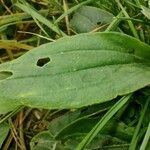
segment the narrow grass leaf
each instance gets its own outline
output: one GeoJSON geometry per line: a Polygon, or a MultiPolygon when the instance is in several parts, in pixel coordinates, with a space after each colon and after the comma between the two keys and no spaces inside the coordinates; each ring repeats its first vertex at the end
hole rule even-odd
{"type": "Polygon", "coordinates": [[[142,123],[142,122],[144,118],[146,112],[148,108],[150,100],[150,98],[148,98],[142,111],[141,112],[141,116],[140,117],[137,125],[133,136],[132,139],[129,149],[130,150],[136,150],[137,145],[138,143],[137,144],[138,137],[137,139],[142,123]]]}
{"type": "Polygon", "coordinates": [[[146,133],[141,146],[140,149],[141,150],[146,150],[146,148],[148,144],[150,137],[150,123],[149,123],[146,133]]]}
{"type": "MultiPolygon", "coordinates": [[[[16,14],[6,15],[0,16],[0,31],[1,31],[5,28],[6,30],[6,26],[7,27],[14,24],[22,23],[23,21],[21,20],[28,19],[28,21],[24,21],[25,24],[25,22],[29,22],[29,21],[31,17],[32,16],[26,13],[14,13],[16,14]]],[[[48,13],[48,10],[41,10],[37,12],[40,13],[42,15],[43,13],[43,15],[48,13]]]]}
{"type": "Polygon", "coordinates": [[[3,49],[15,49],[13,50],[18,49],[16,50],[21,49],[30,50],[35,47],[29,45],[18,42],[14,40],[0,40],[0,48],[3,49]]]}
{"type": "Polygon", "coordinates": [[[77,148],[77,150],[83,150],[97,135],[103,128],[107,123],[117,112],[118,111],[127,103],[131,96],[131,94],[126,96],[125,96],[122,98],[113,106],[112,107],[102,118],[95,126],[86,136],[79,144],[77,148]]]}
{"type": "MultiPolygon", "coordinates": [[[[18,107],[12,111],[5,115],[3,115],[5,116],[0,119],[0,124],[7,120],[16,114],[24,108],[23,106],[20,106],[18,107]]],[[[0,113],[1,115],[1,111],[0,113]]]]}
{"type": "Polygon", "coordinates": [[[121,17],[122,17],[123,13],[122,15],[122,11],[121,10],[117,16],[113,18],[113,20],[106,29],[105,32],[112,31],[116,30],[118,26],[119,22],[120,24],[121,19],[118,18],[121,17]]]}
{"type": "Polygon", "coordinates": [[[35,22],[41,30],[41,32],[42,30],[44,34],[48,37],[49,37],[48,33],[47,33],[38,20],[33,16],[33,18],[35,22]]]}
{"type": "Polygon", "coordinates": [[[146,6],[141,6],[142,10],[141,12],[149,19],[150,19],[150,8],[144,7],[146,6]]]}
{"type": "Polygon", "coordinates": [[[70,14],[82,6],[87,4],[93,1],[93,2],[97,0],[87,0],[85,1],[84,1],[75,6],[71,8],[66,12],[61,15],[55,22],[55,24],[56,24],[66,16],[69,14],[70,14]]]}
{"type": "MultiPolygon", "coordinates": [[[[22,4],[18,2],[16,4],[14,4],[25,12],[29,14],[34,18],[35,18],[40,22],[47,26],[52,30],[58,34],[60,34],[60,32],[54,24],[49,20],[44,17],[30,6],[28,3],[28,5],[22,4]]],[[[61,34],[64,35],[65,35],[65,33],[61,31],[61,34]]]]}
{"type": "Polygon", "coordinates": [[[9,130],[9,125],[8,124],[4,122],[5,123],[0,123],[0,149],[2,149],[2,145],[8,134],[9,130]]]}
{"type": "MultiPolygon", "coordinates": [[[[131,20],[128,20],[128,23],[131,30],[135,38],[139,39],[138,33],[137,32],[134,26],[134,25],[131,20]]],[[[116,0],[116,1],[118,5],[121,9],[123,13],[125,16],[126,17],[130,18],[130,17],[125,9],[120,2],[120,0],[116,0]]]]}

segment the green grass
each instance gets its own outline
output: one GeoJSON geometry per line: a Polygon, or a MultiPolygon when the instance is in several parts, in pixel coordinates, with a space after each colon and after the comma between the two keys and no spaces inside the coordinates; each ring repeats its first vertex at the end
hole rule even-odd
{"type": "MultiPolygon", "coordinates": [[[[0,139],[0,149],[6,150],[9,149],[15,150],[19,149],[24,150],[32,149],[36,150],[40,149],[65,150],[80,150],[85,149],[94,150],[98,149],[111,150],[149,150],[150,144],[150,87],[149,85],[139,90],[134,92],[129,95],[119,96],[111,101],[75,109],[57,109],[51,110],[39,108],[19,107],[10,112],[3,114],[0,111],[0,129],[2,136],[0,139]]],[[[30,0],[0,0],[0,63],[3,64],[19,57],[29,51],[32,51],[32,48],[46,43],[53,42],[62,37],[71,36],[85,32],[119,32],[136,38],[150,46],[150,8],[148,0],[117,0],[113,1],[107,0],[44,0],[38,1],[34,0],[28,1],[30,0]],[[103,19],[99,18],[95,18],[103,13],[103,19]],[[84,6],[90,6],[93,8],[88,7],[83,11],[84,6]],[[89,15],[85,17],[83,14],[89,15]]]]}

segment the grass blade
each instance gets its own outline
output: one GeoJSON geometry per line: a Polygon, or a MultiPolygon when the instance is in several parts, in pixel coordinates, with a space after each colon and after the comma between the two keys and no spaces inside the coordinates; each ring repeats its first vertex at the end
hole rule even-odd
{"type": "Polygon", "coordinates": [[[96,1],[94,0],[88,0],[86,1],[82,1],[84,2],[80,3],[77,5],[71,8],[66,12],[61,15],[55,22],[56,23],[57,23],[64,18],[64,17],[73,12],[82,6],[89,3],[93,1],[96,1]]]}
{"type": "MultiPolygon", "coordinates": [[[[139,38],[139,37],[137,32],[131,20],[128,20],[128,23],[131,30],[135,38],[136,37],[138,40],[139,38]]],[[[121,9],[125,16],[126,17],[130,18],[130,17],[123,6],[122,5],[119,0],[116,0],[116,1],[118,5],[121,9]]]]}
{"type": "Polygon", "coordinates": [[[7,114],[2,118],[0,118],[0,124],[7,120],[8,119],[13,116],[24,108],[24,106],[20,106],[20,107],[15,108],[13,111],[7,114]]]}
{"type": "Polygon", "coordinates": [[[16,4],[14,4],[25,12],[31,15],[32,17],[37,19],[37,20],[45,25],[58,34],[60,34],[61,33],[64,37],[65,33],[59,30],[58,29],[53,23],[44,17],[35,10],[28,4],[24,3],[26,4],[22,4],[18,2],[16,4]]]}
{"type": "Polygon", "coordinates": [[[122,15],[122,11],[120,12],[119,13],[116,17],[115,16],[113,20],[109,25],[105,31],[106,32],[112,31],[116,29],[121,20],[117,17],[121,17],[122,15]]]}
{"type": "Polygon", "coordinates": [[[125,96],[122,98],[113,106],[112,107],[102,118],[95,126],[86,136],[79,144],[77,148],[77,150],[83,150],[95,137],[103,128],[107,123],[116,113],[119,109],[123,107],[126,102],[128,102],[128,101],[131,96],[131,94],[126,96],[125,96]]]}
{"type": "Polygon", "coordinates": [[[129,149],[130,150],[136,150],[137,143],[138,139],[137,137],[139,133],[141,125],[142,125],[142,122],[146,112],[147,111],[150,100],[150,98],[148,98],[145,105],[143,109],[143,111],[141,111],[141,115],[139,119],[139,121],[137,125],[132,139],[131,142],[129,149]]]}
{"type": "Polygon", "coordinates": [[[145,149],[150,138],[150,123],[149,121],[148,129],[147,130],[144,138],[142,144],[140,148],[140,150],[145,150],[145,149]]]}

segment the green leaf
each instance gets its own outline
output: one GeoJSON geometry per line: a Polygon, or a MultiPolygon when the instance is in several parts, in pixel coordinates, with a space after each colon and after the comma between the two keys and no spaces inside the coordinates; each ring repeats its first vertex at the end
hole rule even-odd
{"type": "MultiPolygon", "coordinates": [[[[150,144],[150,122],[148,126],[145,136],[144,136],[143,142],[142,142],[142,145],[141,145],[140,150],[145,150],[146,149],[146,147],[148,148],[148,143],[150,144]]],[[[147,149],[147,150],[149,150],[147,149]]]]}
{"type": "Polygon", "coordinates": [[[138,134],[142,131],[140,130],[141,128],[144,117],[146,114],[146,112],[149,107],[150,97],[147,98],[149,99],[147,99],[144,107],[142,111],[141,112],[140,119],[139,117],[138,124],[137,125],[133,136],[131,142],[129,149],[130,150],[136,150],[136,148],[138,144],[137,144],[138,142],[138,138],[136,138],[140,135],[138,134]]]}
{"type": "Polygon", "coordinates": [[[133,92],[150,84],[150,46],[147,45],[132,37],[118,33],[94,33],[92,34],[80,34],[75,36],[62,38],[56,42],[45,44],[30,51],[16,60],[6,63],[0,65],[0,74],[7,72],[10,76],[0,80],[0,112],[7,112],[12,110],[19,105],[52,109],[77,108],[94,104],[105,102],[117,97],[119,95],[124,95],[133,92]]]}
{"type": "Polygon", "coordinates": [[[95,2],[97,0],[83,0],[85,1],[81,2],[78,4],[67,10],[67,12],[64,12],[61,16],[60,15],[54,23],[55,23],[55,24],[59,22],[66,16],[70,14],[81,7],[82,6],[87,4],[91,2],[95,2]]]}
{"type": "Polygon", "coordinates": [[[59,136],[57,135],[61,133],[59,132],[63,132],[61,131],[63,130],[73,122],[74,122],[74,120],[78,119],[79,116],[81,112],[81,110],[78,111],[78,110],[74,112],[69,112],[64,115],[54,119],[54,120],[51,121],[48,128],[50,133],[51,133],[52,136],[56,138],[56,136],[59,136]]]}
{"type": "MultiPolygon", "coordinates": [[[[7,30],[7,27],[11,25],[20,23],[22,20],[30,20],[31,16],[29,14],[25,13],[14,13],[16,14],[4,15],[0,16],[0,32],[1,32],[6,28],[7,30]]],[[[38,13],[44,15],[48,13],[48,10],[42,10],[38,11],[38,13]]],[[[8,30],[7,31],[8,33],[8,30]]]]}
{"type": "Polygon", "coordinates": [[[79,144],[77,147],[77,150],[81,150],[87,146],[98,134],[101,130],[102,132],[102,130],[108,122],[116,113],[122,106],[123,108],[123,105],[125,105],[131,96],[132,95],[128,95],[126,96],[125,96],[122,98],[114,105],[112,107],[100,120],[92,129],[84,138],[79,144]]]}
{"type": "MultiPolygon", "coordinates": [[[[79,109],[76,109],[78,110],[72,112],[68,112],[65,114],[56,118],[51,121],[48,127],[49,131],[54,138],[57,139],[64,138],[73,134],[81,133],[85,133],[89,132],[89,131],[98,121],[102,116],[104,112],[105,111],[111,107],[114,102],[115,101],[110,101],[112,102],[109,102],[97,105],[92,105],[94,106],[84,108],[83,110],[79,109]],[[95,116],[98,115],[98,117],[92,117],[95,116]],[[79,125],[83,124],[82,125],[82,126],[79,125]],[[88,125],[87,123],[88,121],[88,125]]],[[[113,123],[114,125],[114,120],[113,123]]]]}
{"type": "Polygon", "coordinates": [[[51,137],[50,133],[47,131],[43,131],[45,132],[42,132],[33,137],[30,143],[30,146],[31,150],[56,150],[54,149],[61,150],[65,150],[61,144],[60,141],[57,141],[51,137]]]}
{"type": "MultiPolygon", "coordinates": [[[[51,122],[50,121],[49,127],[49,131],[55,138],[56,139],[63,139],[69,137],[73,135],[84,134],[89,132],[95,125],[99,120],[102,117],[89,117],[89,118],[86,116],[78,119],[73,122],[69,122],[68,127],[67,125],[64,127],[62,126],[64,122],[67,117],[66,118],[64,117],[62,116],[58,118],[51,122]],[[62,121],[61,118],[61,117],[63,117],[62,121]]],[[[129,127],[125,124],[122,122],[118,120],[113,119],[111,120],[110,120],[108,124],[104,128],[101,132],[101,134],[108,135],[110,135],[118,138],[125,141],[130,142],[133,135],[134,129],[133,127],[129,127]]]]}
{"type": "MultiPolygon", "coordinates": [[[[112,136],[108,135],[105,135],[101,134],[97,136],[90,144],[90,145],[86,146],[88,147],[83,149],[88,150],[99,150],[103,149],[110,150],[128,150],[128,146],[129,144],[124,141],[122,141],[122,140],[112,136]]],[[[65,149],[70,150],[77,150],[77,148],[76,148],[78,144],[81,140],[83,138],[84,134],[77,134],[79,135],[75,135],[71,137],[69,138],[71,139],[66,139],[68,140],[64,143],[65,145],[65,149]]]]}
{"type": "MultiPolygon", "coordinates": [[[[77,135],[71,135],[73,136],[66,138],[68,139],[63,139],[59,140],[53,139],[48,131],[43,131],[45,132],[42,132],[33,137],[30,143],[30,146],[31,150],[51,150],[55,149],[60,150],[75,150],[78,144],[81,140],[85,134],[81,133],[77,135]]],[[[98,135],[92,142],[88,147],[87,149],[90,150],[101,149],[118,150],[123,150],[121,149],[127,150],[128,148],[128,144],[124,141],[112,136],[108,135],[98,135]],[[108,145],[109,142],[109,147],[108,145]]]]}
{"type": "Polygon", "coordinates": [[[6,123],[1,123],[0,126],[0,148],[2,148],[2,145],[8,134],[9,130],[9,125],[6,123]]]}
{"type": "Polygon", "coordinates": [[[31,15],[33,19],[37,19],[37,20],[45,25],[55,32],[59,34],[65,35],[65,33],[64,33],[60,30],[49,20],[40,14],[35,10],[33,10],[35,9],[31,7],[26,1],[22,0],[22,3],[18,2],[16,4],[14,4],[28,14],[30,14],[31,15]]]}
{"type": "Polygon", "coordinates": [[[149,19],[150,19],[150,9],[144,6],[141,6],[142,10],[141,12],[149,19]]]}
{"type": "Polygon", "coordinates": [[[76,32],[80,33],[89,32],[93,30],[98,27],[99,24],[105,25],[103,24],[109,24],[113,19],[113,15],[110,13],[106,11],[99,8],[88,6],[83,6],[79,9],[78,9],[76,13],[74,14],[72,19],[71,22],[72,27],[76,30],[76,32]]]}

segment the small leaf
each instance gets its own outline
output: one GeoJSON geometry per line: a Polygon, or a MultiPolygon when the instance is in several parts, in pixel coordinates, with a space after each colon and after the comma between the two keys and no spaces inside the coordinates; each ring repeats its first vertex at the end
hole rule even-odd
{"type": "Polygon", "coordinates": [[[78,112],[78,110],[74,112],[69,112],[64,115],[54,119],[54,120],[51,121],[48,128],[49,128],[49,131],[53,137],[55,137],[63,130],[70,124],[79,117],[80,113],[80,109],[78,112]]]}
{"type": "Polygon", "coordinates": [[[0,112],[8,112],[21,105],[25,106],[36,107],[51,109],[64,109],[77,108],[94,104],[102,103],[110,100],[120,95],[124,95],[133,92],[150,84],[150,46],[145,44],[134,38],[120,33],[94,33],[90,34],[81,34],[70,37],[65,37],[55,42],[42,45],[28,52],[24,55],[17,59],[0,65],[0,72],[12,72],[11,76],[3,80],[0,80],[0,112]],[[37,62],[45,58],[49,58],[49,61],[46,61],[42,67],[38,66],[37,62]]]}
{"type": "Polygon", "coordinates": [[[110,13],[106,11],[99,8],[88,6],[82,6],[81,8],[77,10],[75,14],[74,14],[72,19],[71,22],[72,27],[76,30],[76,32],[80,33],[89,32],[93,30],[97,27],[98,27],[99,24],[105,24],[110,23],[113,19],[113,15],[110,13]]]}
{"type": "Polygon", "coordinates": [[[31,150],[42,150],[40,149],[45,150],[53,150],[53,149],[55,150],[57,147],[57,150],[64,150],[60,142],[61,141],[57,141],[54,139],[52,137],[48,131],[43,131],[45,132],[42,132],[33,137],[30,143],[30,146],[31,150]]]}

